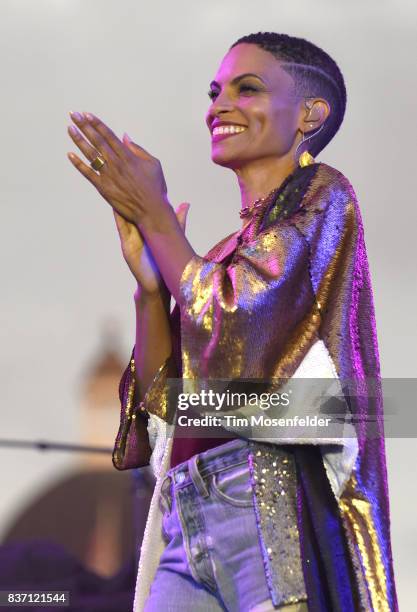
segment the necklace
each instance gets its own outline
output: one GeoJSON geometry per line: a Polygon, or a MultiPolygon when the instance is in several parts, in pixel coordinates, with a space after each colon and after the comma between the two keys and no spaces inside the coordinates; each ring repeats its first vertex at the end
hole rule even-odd
{"type": "Polygon", "coordinates": [[[280,188],[275,188],[269,192],[269,194],[254,201],[252,204],[241,209],[239,214],[241,219],[242,218],[249,216],[253,211],[257,211],[267,203],[271,200],[271,196],[280,188]]]}

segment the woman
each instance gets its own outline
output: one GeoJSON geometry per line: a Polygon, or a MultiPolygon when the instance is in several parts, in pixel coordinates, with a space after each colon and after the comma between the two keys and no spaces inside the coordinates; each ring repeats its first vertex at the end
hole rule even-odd
{"type": "MultiPolygon", "coordinates": [[[[372,295],[360,213],[352,186],[340,172],[313,159],[335,135],[344,118],[346,90],[338,65],[323,51],[306,40],[275,33],[257,33],[238,39],[226,54],[210,87],[211,105],[205,118],[212,137],[212,161],[235,172],[240,187],[242,228],[217,244],[204,258],[197,255],[183,233],[188,205],[182,204],[175,214],[167,198],[167,190],[160,163],[125,134],[122,142],[96,116],[71,114],[78,127],[71,136],[92,166],[69,154],[75,166],[113,207],[124,256],[138,284],[135,299],[137,323],[136,344],[120,385],[121,422],[112,459],[117,470],[152,464],[157,478],[142,547],[134,610],[322,610],[397,610],[391,556],[379,365],[372,295]],[[337,400],[344,431],[328,435],[255,428],[248,433],[223,416],[221,432],[213,426],[210,437],[185,438],[176,419],[178,402],[171,400],[172,381],[181,377],[192,391],[200,392],[223,378],[238,385],[245,379],[264,381],[268,390],[284,388],[274,381],[310,379],[297,395],[298,401],[284,413],[297,416],[303,409],[315,416],[325,413],[321,391],[311,381],[330,380],[340,390],[330,395],[337,400]],[[169,312],[170,294],[177,300],[173,312],[169,312]]],[[[239,406],[237,413],[248,418],[261,413],[261,404],[239,406]]],[[[283,415],[281,407],[269,408],[269,415],[283,415]]]]}

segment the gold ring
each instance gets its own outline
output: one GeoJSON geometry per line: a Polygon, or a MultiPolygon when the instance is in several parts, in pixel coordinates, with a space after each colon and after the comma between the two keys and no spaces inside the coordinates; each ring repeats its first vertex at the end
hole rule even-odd
{"type": "Polygon", "coordinates": [[[95,170],[97,171],[101,169],[102,167],[106,162],[104,159],[99,156],[97,156],[91,163],[90,161],[90,166],[95,170]]]}

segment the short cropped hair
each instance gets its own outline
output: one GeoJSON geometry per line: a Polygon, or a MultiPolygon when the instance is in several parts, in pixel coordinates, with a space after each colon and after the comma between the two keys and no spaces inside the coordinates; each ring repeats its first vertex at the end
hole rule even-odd
{"type": "Polygon", "coordinates": [[[291,75],[295,82],[294,94],[297,100],[306,97],[318,97],[323,98],[329,103],[331,111],[317,137],[312,137],[308,142],[308,149],[313,155],[317,155],[332,139],[342,123],[345,114],[347,94],[343,76],[336,62],[322,49],[305,39],[272,32],[258,32],[241,37],[233,43],[230,49],[241,43],[254,44],[272,54],[280,63],[282,68],[291,75]]]}

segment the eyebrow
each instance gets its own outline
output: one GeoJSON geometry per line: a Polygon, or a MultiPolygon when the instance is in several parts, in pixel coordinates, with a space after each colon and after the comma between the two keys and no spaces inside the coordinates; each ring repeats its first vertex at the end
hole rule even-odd
{"type": "MultiPolygon", "coordinates": [[[[256,74],[248,72],[249,73],[244,73],[237,76],[233,79],[232,78],[231,84],[234,85],[238,83],[241,80],[246,77],[254,77],[264,82],[262,78],[256,74]]],[[[220,88],[220,84],[216,81],[214,80],[210,83],[210,87],[216,87],[220,88]]]]}

